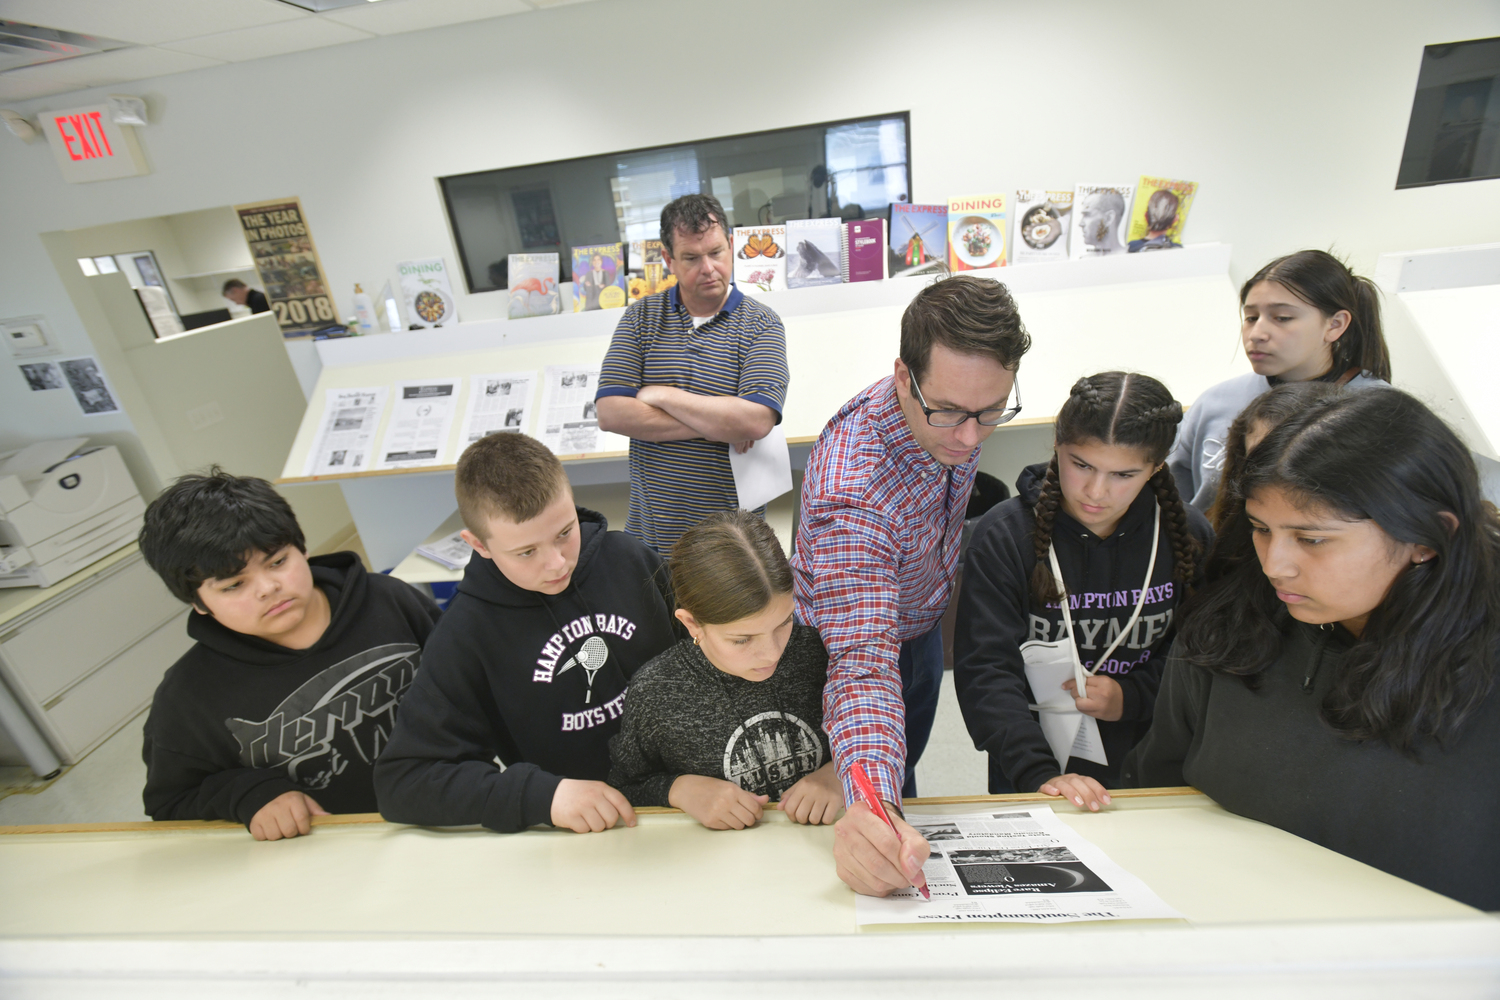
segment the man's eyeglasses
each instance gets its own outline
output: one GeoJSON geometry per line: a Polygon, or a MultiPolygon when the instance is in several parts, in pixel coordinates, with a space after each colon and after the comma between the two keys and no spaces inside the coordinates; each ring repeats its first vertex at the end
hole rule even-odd
{"type": "Polygon", "coordinates": [[[978,411],[941,410],[928,407],[917,383],[913,376],[910,381],[913,393],[930,426],[949,428],[960,426],[972,417],[981,425],[990,427],[1002,425],[1013,419],[1022,410],[1018,379],[1013,384],[1016,405],[1006,408],[997,408],[978,411]]]}

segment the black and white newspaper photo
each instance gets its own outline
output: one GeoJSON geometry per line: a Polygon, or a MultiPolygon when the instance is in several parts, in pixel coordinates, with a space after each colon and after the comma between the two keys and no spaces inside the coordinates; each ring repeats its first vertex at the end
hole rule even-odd
{"type": "Polygon", "coordinates": [[[375,434],[385,407],[388,386],[327,390],[325,406],[316,439],[308,457],[305,475],[312,476],[368,471],[375,434]]]}
{"type": "Polygon", "coordinates": [[[492,433],[526,433],[531,424],[531,413],[538,374],[532,371],[473,375],[471,381],[461,442],[463,447],[492,433]]]}
{"type": "Polygon", "coordinates": [[[68,359],[60,359],[57,363],[83,413],[89,417],[120,412],[121,408],[96,358],[88,356],[68,359]]]}
{"type": "Polygon", "coordinates": [[[965,814],[914,814],[906,818],[928,840],[932,853],[923,868],[932,899],[925,902],[915,889],[901,890],[885,898],[857,896],[856,911],[858,925],[943,922],[1007,921],[1030,923],[1056,923],[1099,920],[1184,919],[1140,880],[1120,867],[1044,805],[1015,809],[994,808],[965,814]]]}
{"type": "Polygon", "coordinates": [[[599,430],[595,399],[599,377],[599,366],[548,366],[545,371],[541,412],[541,440],[557,455],[629,450],[629,438],[599,430]]]}
{"type": "Polygon", "coordinates": [[[460,378],[405,380],[396,384],[391,413],[375,465],[376,469],[410,468],[443,464],[448,450],[449,440],[457,408],[460,378]]]}
{"type": "Polygon", "coordinates": [[[31,391],[45,391],[66,388],[67,384],[58,365],[53,362],[20,363],[19,367],[31,391]]]}

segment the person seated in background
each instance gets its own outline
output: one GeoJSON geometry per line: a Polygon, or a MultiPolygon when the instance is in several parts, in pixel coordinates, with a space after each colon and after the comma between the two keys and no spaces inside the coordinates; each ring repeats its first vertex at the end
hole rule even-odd
{"type": "Polygon", "coordinates": [[[631,802],[604,781],[609,769],[608,741],[620,727],[626,688],[637,671],[679,638],[661,558],[630,534],[608,531],[604,516],[577,506],[560,461],[546,446],[524,434],[494,434],[472,443],[459,458],[454,484],[466,540],[480,557],[470,559],[449,610],[427,645],[424,663],[375,772],[380,811],[389,821],[434,826],[481,825],[503,833],[548,823],[583,833],[635,822],[631,802]]]}
{"type": "Polygon", "coordinates": [[[223,286],[221,296],[238,305],[248,307],[253,315],[270,311],[270,306],[266,297],[261,291],[249,287],[243,282],[238,279],[229,279],[223,286]]]}
{"type": "Polygon", "coordinates": [[[645,665],[633,681],[620,731],[611,739],[611,781],[637,805],[678,807],[711,829],[741,829],[756,824],[766,803],[774,800],[794,822],[810,824],[832,824],[845,803],[822,721],[827,654],[815,628],[793,622],[794,590],[791,569],[773,529],[759,516],[743,510],[713,514],[688,530],[674,546],[669,564],[679,619],[691,635],[645,665]]]}
{"type": "Polygon", "coordinates": [[[1195,786],[1230,811],[1277,827],[1483,910],[1500,910],[1500,770],[1500,696],[1494,683],[1500,658],[1500,516],[1481,497],[1475,464],[1455,433],[1417,399],[1393,389],[1372,388],[1316,401],[1281,423],[1248,456],[1232,487],[1236,509],[1210,558],[1208,581],[1181,626],[1163,677],[1151,730],[1124,764],[1123,781],[1132,786],[1195,786]]]}
{"type": "Polygon", "coordinates": [[[145,811],[155,820],[216,819],[244,822],[256,840],[277,840],[309,833],[311,815],[375,812],[373,764],[395,722],[397,705],[419,667],[422,645],[441,614],[432,600],[398,579],[366,573],[354,552],[308,557],[302,531],[289,504],[263,479],[231,476],[216,467],[207,475],[185,475],[148,506],[138,542],[145,559],[173,594],[193,608],[186,630],[196,643],[167,671],[155,693],[145,728],[145,811]]]}
{"type": "Polygon", "coordinates": [[[1206,514],[1215,532],[1223,532],[1236,508],[1233,490],[1225,487],[1224,483],[1236,481],[1242,472],[1246,456],[1277,426],[1314,401],[1346,391],[1339,386],[1325,381],[1285,382],[1255,398],[1230,424],[1224,439],[1221,476],[1213,503],[1206,514]]]}

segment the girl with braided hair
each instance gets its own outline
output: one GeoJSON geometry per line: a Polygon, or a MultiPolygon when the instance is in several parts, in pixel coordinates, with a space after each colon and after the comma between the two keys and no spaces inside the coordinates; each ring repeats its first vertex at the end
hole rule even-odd
{"type": "Polygon", "coordinates": [[[1184,411],[1164,385],[1147,375],[1107,372],[1078,380],[1057,417],[1054,454],[1049,464],[1030,466],[1018,481],[1018,496],[993,508],[978,522],[967,552],[955,634],[954,677],[961,709],[976,747],[990,754],[990,792],[1040,791],[1095,810],[1109,802],[1107,788],[1117,784],[1122,760],[1150,726],[1162,658],[1173,637],[1175,612],[1197,580],[1212,533],[1202,513],[1184,504],[1164,463],[1184,411]]]}

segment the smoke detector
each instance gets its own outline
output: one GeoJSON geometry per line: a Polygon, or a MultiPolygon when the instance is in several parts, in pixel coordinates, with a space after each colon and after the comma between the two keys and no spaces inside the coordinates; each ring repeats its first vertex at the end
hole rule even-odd
{"type": "Polygon", "coordinates": [[[25,117],[14,111],[7,109],[0,109],[0,121],[3,121],[5,127],[10,133],[23,140],[29,142],[37,135],[37,129],[25,117]]]}

